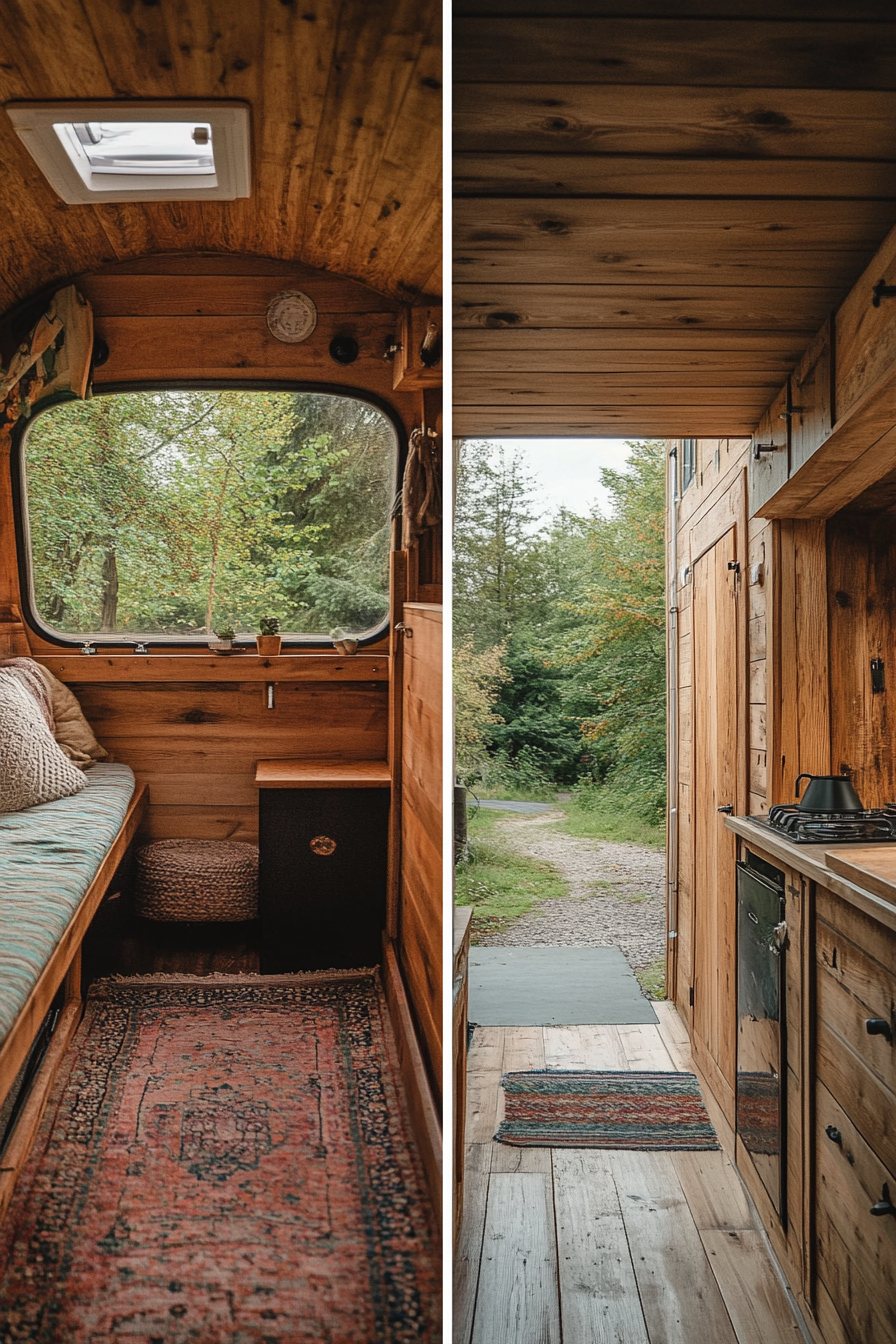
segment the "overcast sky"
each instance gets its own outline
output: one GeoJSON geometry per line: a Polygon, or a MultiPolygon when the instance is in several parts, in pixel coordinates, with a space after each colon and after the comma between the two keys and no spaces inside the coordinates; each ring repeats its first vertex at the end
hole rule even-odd
{"type": "Polygon", "coordinates": [[[491,442],[520,451],[531,472],[540,482],[545,512],[550,514],[563,505],[581,515],[589,513],[592,505],[597,502],[602,512],[608,513],[609,499],[599,480],[599,468],[606,466],[619,470],[625,468],[629,451],[624,440],[604,439],[526,439],[496,439],[491,442]]]}

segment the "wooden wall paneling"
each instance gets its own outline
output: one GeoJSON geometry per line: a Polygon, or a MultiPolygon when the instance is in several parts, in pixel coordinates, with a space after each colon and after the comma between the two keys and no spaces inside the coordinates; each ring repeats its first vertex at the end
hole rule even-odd
{"type": "MultiPolygon", "coordinates": [[[[151,837],[239,838],[254,839],[257,834],[257,798],[253,777],[259,758],[322,760],[382,760],[387,757],[388,683],[375,681],[362,683],[275,681],[275,708],[267,709],[266,682],[80,682],[67,679],[100,740],[115,759],[132,766],[139,781],[152,785],[146,828],[151,837]]],[[[93,667],[94,659],[72,659],[74,675],[93,667]]]]}
{"type": "Polygon", "coordinates": [[[398,957],[436,1093],[441,1089],[442,862],[441,643],[442,609],[429,604],[405,603],[403,620],[407,629],[404,637],[402,707],[402,857],[398,957]]]}
{"type": "Polygon", "coordinates": [[[402,690],[404,683],[404,636],[400,629],[407,592],[407,551],[393,550],[391,556],[390,585],[391,617],[390,632],[391,674],[389,694],[388,755],[392,779],[387,897],[386,933],[389,940],[394,941],[398,937],[401,870],[402,794],[402,753],[403,711],[402,690]]]}
{"type": "Polygon", "coordinates": [[[827,601],[827,562],[823,522],[814,519],[778,521],[773,532],[769,664],[769,803],[792,802],[795,778],[803,771],[820,774],[829,773],[831,760],[827,601]]]}
{"type": "Polygon", "coordinates": [[[786,483],[790,474],[790,421],[787,417],[791,386],[789,378],[772,401],[760,420],[753,438],[753,449],[749,463],[749,511],[751,516],[762,512],[762,505],[786,483]],[[760,451],[770,446],[774,445],[774,451],[760,451]],[[759,458],[753,455],[760,450],[759,458]]]}
{"type": "Polygon", "coordinates": [[[832,429],[835,411],[834,384],[834,322],[829,317],[808,347],[791,379],[792,414],[790,421],[790,473],[797,471],[829,436],[832,429]]]}
{"type": "Polygon", "coordinates": [[[886,515],[878,519],[847,515],[828,523],[829,600],[831,667],[831,734],[832,766],[836,773],[847,768],[865,806],[879,806],[896,796],[896,760],[892,742],[893,728],[887,705],[887,692],[871,692],[870,659],[882,658],[886,678],[891,660],[896,614],[892,588],[896,575],[891,519],[886,515]]]}

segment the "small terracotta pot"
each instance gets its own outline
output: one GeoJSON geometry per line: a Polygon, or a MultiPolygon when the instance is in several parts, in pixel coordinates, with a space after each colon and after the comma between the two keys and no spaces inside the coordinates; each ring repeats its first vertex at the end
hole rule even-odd
{"type": "Polygon", "coordinates": [[[256,635],[256,642],[257,651],[260,656],[275,656],[280,654],[281,649],[282,637],[279,635],[256,635]]]}

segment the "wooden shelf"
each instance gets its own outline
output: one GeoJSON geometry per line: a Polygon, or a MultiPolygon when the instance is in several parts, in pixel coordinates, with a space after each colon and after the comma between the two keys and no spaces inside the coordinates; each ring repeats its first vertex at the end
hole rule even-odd
{"type": "Polygon", "coordinates": [[[386,761],[326,762],[313,762],[298,760],[264,760],[257,763],[255,781],[257,786],[264,789],[335,788],[388,788],[391,784],[390,768],[386,761]]]}
{"type": "Polygon", "coordinates": [[[334,654],[286,654],[263,658],[253,652],[222,656],[211,653],[159,654],[140,655],[102,652],[88,657],[76,653],[69,655],[37,655],[36,659],[62,681],[78,684],[97,682],[155,682],[178,681],[194,683],[204,682],[371,681],[389,681],[389,657],[387,652],[346,657],[334,654]]]}

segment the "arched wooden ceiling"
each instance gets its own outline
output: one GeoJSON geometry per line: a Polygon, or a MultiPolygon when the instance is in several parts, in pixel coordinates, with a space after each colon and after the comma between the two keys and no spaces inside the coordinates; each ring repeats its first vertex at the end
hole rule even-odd
{"type": "Polygon", "coordinates": [[[562,0],[455,0],[454,49],[455,169],[455,434],[475,435],[737,435],[749,433],[828,314],[840,304],[896,221],[896,7],[888,0],[562,0]]]}
{"type": "Polygon", "coordinates": [[[67,205],[56,196],[0,111],[0,311],[64,277],[149,253],[196,251],[250,253],[298,261],[358,280],[387,295],[404,301],[441,292],[441,68],[439,0],[161,0],[0,0],[0,100],[237,98],[251,104],[253,195],[233,202],[67,205]]]}

